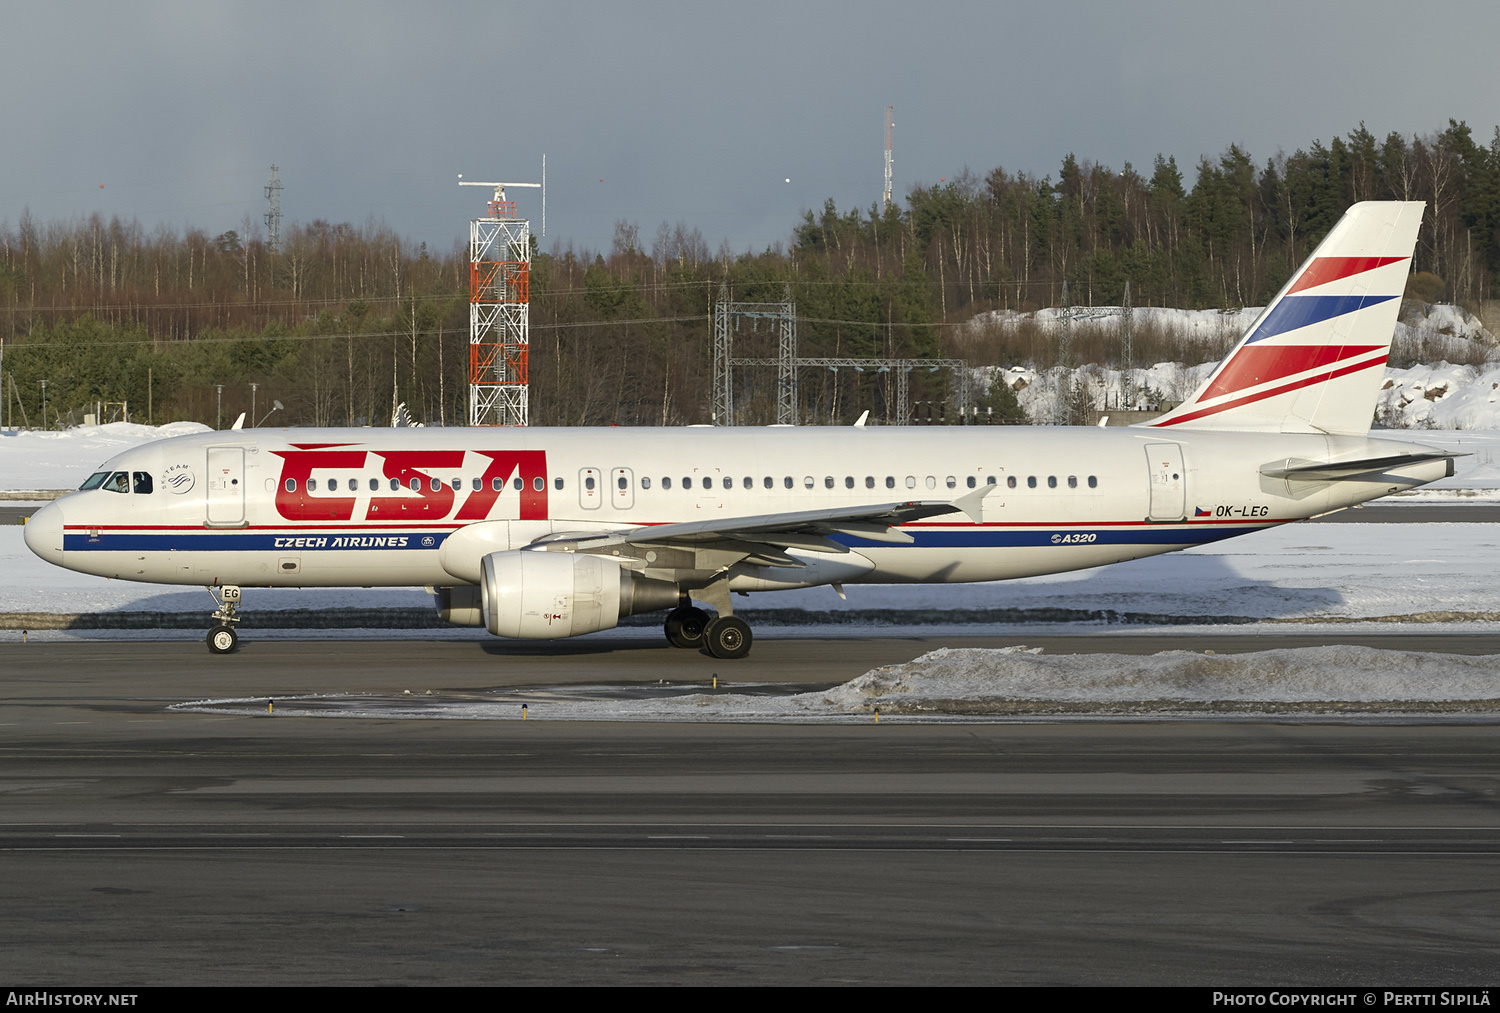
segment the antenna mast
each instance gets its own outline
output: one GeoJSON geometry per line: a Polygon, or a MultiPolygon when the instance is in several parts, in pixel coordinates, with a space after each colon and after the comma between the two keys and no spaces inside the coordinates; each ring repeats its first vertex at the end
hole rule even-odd
{"type": "Polygon", "coordinates": [[[270,181],[264,186],[268,203],[268,210],[264,217],[268,230],[268,248],[270,252],[280,252],[280,226],[282,215],[280,204],[280,192],[283,187],[278,176],[278,167],[272,163],[270,181]]]}
{"type": "Polygon", "coordinates": [[[506,200],[506,187],[541,188],[543,184],[465,181],[460,174],[459,186],[481,186],[494,188],[487,217],[470,220],[470,386],[469,425],[525,426],[529,424],[529,275],[531,260],[530,221],[516,217],[516,203],[506,200]]]}
{"type": "Polygon", "coordinates": [[[893,122],[893,105],[888,105],[886,113],[884,161],[884,184],[882,213],[888,211],[892,200],[893,176],[892,132],[893,122]]]}

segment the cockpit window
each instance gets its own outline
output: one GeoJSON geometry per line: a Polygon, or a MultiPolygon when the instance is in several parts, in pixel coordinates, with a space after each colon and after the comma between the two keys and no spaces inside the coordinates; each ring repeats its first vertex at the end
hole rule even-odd
{"type": "Polygon", "coordinates": [[[130,480],[129,473],[122,471],[111,473],[101,486],[104,490],[119,493],[128,493],[130,489],[130,480]]]}
{"type": "Polygon", "coordinates": [[[81,491],[91,490],[99,488],[111,473],[107,471],[93,473],[80,487],[81,491]]]}
{"type": "Polygon", "coordinates": [[[151,494],[153,491],[153,480],[151,474],[144,472],[133,472],[133,489],[135,494],[151,494]]]}

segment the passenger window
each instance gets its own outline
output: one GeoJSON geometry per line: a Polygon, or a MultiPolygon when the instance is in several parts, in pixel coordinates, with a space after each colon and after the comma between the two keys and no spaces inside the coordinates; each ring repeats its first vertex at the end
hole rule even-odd
{"type": "Polygon", "coordinates": [[[412,492],[420,492],[421,486],[421,480],[414,477],[410,479],[409,486],[412,492]]]}
{"type": "Polygon", "coordinates": [[[813,477],[809,475],[804,477],[804,488],[811,490],[815,485],[815,481],[813,477]]]}
{"type": "Polygon", "coordinates": [[[327,480],[327,486],[329,491],[337,491],[338,487],[338,481],[336,478],[327,480]]]}
{"type": "Polygon", "coordinates": [[[440,490],[443,484],[441,480],[433,476],[429,481],[431,491],[435,492],[440,490]]]}
{"type": "Polygon", "coordinates": [[[733,485],[733,479],[725,475],[722,480],[722,487],[727,490],[732,489],[733,485]]]}
{"type": "MultiPolygon", "coordinates": [[[[956,488],[957,484],[957,479],[953,476],[948,476],[946,479],[946,484],[947,488],[952,489],[956,488]]],[[[972,479],[971,484],[972,486],[972,479]]]]}
{"type": "Polygon", "coordinates": [[[471,484],[472,491],[479,491],[482,487],[482,480],[476,476],[472,481],[472,486],[471,484]]]}
{"type": "Polygon", "coordinates": [[[504,481],[497,477],[492,479],[492,491],[499,492],[503,489],[504,481]]]}
{"type": "Polygon", "coordinates": [[[894,489],[896,484],[894,476],[887,476],[885,480],[885,484],[888,489],[894,489]]]}
{"type": "Polygon", "coordinates": [[[663,489],[670,490],[672,486],[672,480],[668,477],[663,477],[661,484],[663,489]]]}
{"type": "Polygon", "coordinates": [[[1048,476],[1047,482],[1049,489],[1053,489],[1057,488],[1057,480],[1056,476],[1048,476]]]}
{"type": "Polygon", "coordinates": [[[588,491],[594,491],[595,487],[595,479],[592,475],[585,478],[585,489],[588,491]]]}
{"type": "Polygon", "coordinates": [[[774,487],[774,479],[770,476],[765,476],[763,482],[764,488],[771,489],[774,487]]]}
{"type": "Polygon", "coordinates": [[[1007,487],[1013,489],[1017,487],[1017,480],[1015,476],[1008,476],[1007,481],[1007,487]]]}
{"type": "MultiPolygon", "coordinates": [[[[997,477],[992,475],[987,478],[987,484],[992,486],[997,485],[997,477]]],[[[1015,480],[1013,477],[1009,479],[1009,486],[1013,488],[1015,485],[1015,480]]]]}
{"type": "Polygon", "coordinates": [[[787,475],[784,479],[784,487],[787,489],[792,489],[794,485],[793,477],[787,475]]]}
{"type": "Polygon", "coordinates": [[[1037,480],[1036,476],[1028,476],[1027,481],[1027,486],[1029,489],[1033,489],[1037,488],[1037,480]]]}
{"type": "Polygon", "coordinates": [[[399,479],[391,477],[389,485],[391,491],[396,491],[400,489],[400,484],[399,479]]]}
{"type": "Polygon", "coordinates": [[[824,484],[826,489],[833,489],[835,484],[833,476],[825,476],[824,484]]]}
{"type": "Polygon", "coordinates": [[[153,491],[153,481],[150,473],[140,472],[133,472],[133,488],[135,494],[151,494],[153,491]]]}
{"type": "Polygon", "coordinates": [[[297,487],[297,481],[293,478],[289,478],[285,480],[284,487],[287,492],[295,492],[297,487]]]}
{"type": "MultiPolygon", "coordinates": [[[[369,490],[373,492],[378,491],[379,485],[379,479],[371,478],[368,483],[369,490]]],[[[477,486],[477,479],[476,481],[476,488],[477,486]]]]}
{"type": "Polygon", "coordinates": [[[747,490],[753,489],[753,478],[747,475],[743,480],[743,488],[747,490]]]}
{"type": "Polygon", "coordinates": [[[916,486],[916,480],[914,476],[907,476],[905,482],[907,489],[914,489],[916,486]]]}
{"type": "Polygon", "coordinates": [[[649,490],[651,487],[651,481],[649,477],[643,476],[641,479],[641,488],[649,490]]]}
{"type": "Polygon", "coordinates": [[[533,489],[537,492],[545,491],[545,479],[539,475],[533,478],[533,489]]]}
{"type": "Polygon", "coordinates": [[[926,488],[931,490],[936,488],[936,480],[934,476],[926,476],[926,488]]]}
{"type": "MultiPolygon", "coordinates": [[[[628,479],[622,475],[617,478],[617,486],[619,490],[624,491],[628,490],[628,479]]],[[[520,480],[517,478],[517,488],[520,488],[520,480]]]]}
{"type": "Polygon", "coordinates": [[[867,476],[865,479],[865,486],[867,489],[871,489],[875,488],[875,480],[873,476],[867,476]]]}
{"type": "Polygon", "coordinates": [[[975,477],[971,475],[967,477],[967,488],[972,489],[976,488],[976,481],[975,477]]]}
{"type": "Polygon", "coordinates": [[[456,477],[452,479],[450,484],[453,491],[461,491],[462,485],[460,478],[456,477]]]}
{"type": "Polygon", "coordinates": [[[845,481],[845,489],[853,489],[855,486],[855,479],[851,476],[846,476],[845,481]]]}
{"type": "Polygon", "coordinates": [[[1088,487],[1092,489],[1097,487],[1097,480],[1096,476],[1088,476],[1088,487]]]}
{"type": "Polygon", "coordinates": [[[564,490],[564,480],[561,476],[554,479],[554,483],[555,489],[560,490],[564,490]]]}
{"type": "Polygon", "coordinates": [[[686,490],[692,488],[692,477],[684,477],[682,480],[682,488],[686,490]]]}
{"type": "Polygon", "coordinates": [[[1077,480],[1076,476],[1068,476],[1067,482],[1070,489],[1077,489],[1077,480]]]}
{"type": "Polygon", "coordinates": [[[306,490],[309,492],[314,492],[317,488],[317,479],[308,478],[306,482],[306,490]]]}

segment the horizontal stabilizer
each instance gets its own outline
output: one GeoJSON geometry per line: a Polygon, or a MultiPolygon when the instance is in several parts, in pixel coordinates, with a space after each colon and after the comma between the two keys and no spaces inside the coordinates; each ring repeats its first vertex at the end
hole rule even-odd
{"type": "Polygon", "coordinates": [[[1395,455],[1340,462],[1292,464],[1291,460],[1278,465],[1268,465],[1260,469],[1260,474],[1268,478],[1296,481],[1315,481],[1324,482],[1354,479],[1397,469],[1407,466],[1441,460],[1449,460],[1449,477],[1453,474],[1452,459],[1465,454],[1434,451],[1428,453],[1395,455]]]}

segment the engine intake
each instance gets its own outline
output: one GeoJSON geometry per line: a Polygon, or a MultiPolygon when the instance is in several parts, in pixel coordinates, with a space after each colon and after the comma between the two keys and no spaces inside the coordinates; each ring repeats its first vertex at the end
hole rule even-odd
{"type": "Polygon", "coordinates": [[[675,583],[641,577],[611,558],[579,553],[532,550],[512,550],[487,554],[481,559],[480,610],[485,627],[494,635],[527,639],[557,639],[614,628],[622,616],[676,607],[680,593],[675,583]]]}

